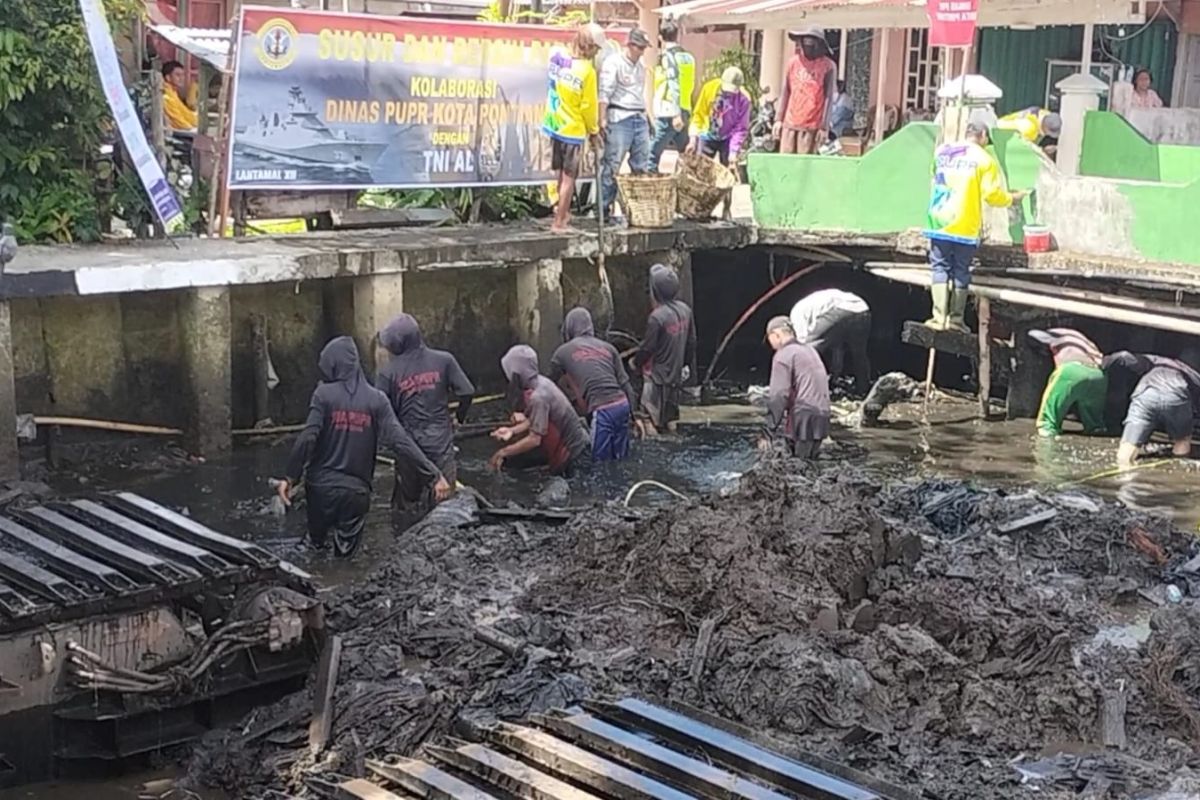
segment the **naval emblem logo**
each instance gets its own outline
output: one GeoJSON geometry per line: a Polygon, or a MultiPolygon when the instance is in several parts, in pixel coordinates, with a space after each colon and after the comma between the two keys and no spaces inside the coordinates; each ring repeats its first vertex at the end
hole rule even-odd
{"type": "Polygon", "coordinates": [[[257,41],[256,54],[263,65],[272,70],[282,70],[291,64],[295,59],[298,47],[298,33],[290,21],[282,18],[272,18],[264,23],[257,32],[257,41]]]}

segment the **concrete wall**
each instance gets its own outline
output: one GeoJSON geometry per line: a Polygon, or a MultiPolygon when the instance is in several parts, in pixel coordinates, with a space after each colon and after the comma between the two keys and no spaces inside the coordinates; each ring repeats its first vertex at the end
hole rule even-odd
{"type": "MultiPolygon", "coordinates": [[[[579,258],[504,267],[419,269],[395,274],[237,286],[226,289],[181,289],[83,297],[10,300],[17,408],[19,413],[100,418],[190,429],[200,424],[188,393],[211,388],[205,402],[220,402],[226,391],[234,429],[254,425],[254,359],[252,320],[259,315],[266,320],[272,362],[280,384],[270,392],[269,414],[277,425],[303,421],[313,386],[318,382],[317,356],[326,340],[347,333],[368,344],[375,330],[362,330],[363,282],[393,277],[402,281],[402,307],[420,321],[428,345],[453,351],[482,394],[503,390],[499,360],[508,347],[528,337],[518,309],[534,309],[547,327],[540,335],[550,349],[558,345],[562,311],[581,304],[598,311],[598,279],[594,262],[579,258]],[[195,292],[209,292],[208,303],[228,296],[228,326],[195,333],[195,292]],[[190,365],[200,362],[219,365],[228,352],[227,387],[193,386],[204,374],[190,365]],[[537,297],[519,296],[520,273],[533,268],[540,274],[528,285],[538,286],[548,276],[558,276],[554,286],[540,286],[537,297]]],[[[647,273],[652,262],[670,262],[681,268],[686,296],[691,297],[690,263],[687,254],[666,251],[608,257],[608,267],[616,308],[615,327],[641,336],[649,308],[647,273]]]]}
{"type": "MultiPolygon", "coordinates": [[[[1097,177],[1184,184],[1200,178],[1200,147],[1174,144],[1157,144],[1151,141],[1130,122],[1117,113],[1094,111],[1085,116],[1083,146],[1080,163],[1080,174],[1097,177]]],[[[1196,113],[1200,124],[1200,111],[1196,113]]]]}

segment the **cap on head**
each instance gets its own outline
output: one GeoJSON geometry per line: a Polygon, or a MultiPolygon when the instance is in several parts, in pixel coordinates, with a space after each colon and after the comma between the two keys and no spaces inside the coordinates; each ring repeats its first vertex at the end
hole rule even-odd
{"type": "Polygon", "coordinates": [[[777,316],[770,319],[766,326],[766,334],[768,335],[774,332],[779,331],[783,332],[789,335],[794,335],[794,331],[791,324],[790,318],[786,316],[777,316]]]}
{"type": "Polygon", "coordinates": [[[1061,116],[1057,113],[1049,113],[1041,120],[1041,130],[1044,135],[1052,137],[1057,137],[1061,134],[1062,122],[1061,116]]]}
{"type": "Polygon", "coordinates": [[[789,30],[788,37],[794,42],[798,42],[804,38],[813,38],[818,40],[823,46],[825,42],[825,34],[824,29],[814,26],[804,28],[789,30]]]}
{"type": "Polygon", "coordinates": [[[587,23],[580,28],[579,35],[579,39],[580,43],[603,50],[607,41],[604,31],[602,27],[595,23],[587,23]]]}
{"type": "Polygon", "coordinates": [[[647,48],[649,45],[649,41],[645,32],[638,28],[635,28],[629,32],[627,41],[629,45],[639,48],[647,48]]]}
{"type": "Polygon", "coordinates": [[[725,69],[721,76],[721,87],[723,91],[732,93],[740,90],[744,85],[744,75],[741,69],[735,66],[730,66],[725,69]]]}
{"type": "Polygon", "coordinates": [[[659,25],[659,35],[664,41],[671,42],[676,42],[679,34],[679,26],[677,22],[671,18],[667,18],[659,25]]]}

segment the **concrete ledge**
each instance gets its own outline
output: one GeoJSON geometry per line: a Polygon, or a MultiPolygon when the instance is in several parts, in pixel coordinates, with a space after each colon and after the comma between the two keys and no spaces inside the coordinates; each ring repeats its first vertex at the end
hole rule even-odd
{"type": "MultiPolygon", "coordinates": [[[[68,246],[23,246],[3,276],[0,295],[6,298],[101,294],[308,280],[462,266],[505,266],[548,259],[591,258],[599,251],[593,220],[578,220],[578,229],[561,235],[532,224],[323,233],[236,239],[199,239],[68,246]]],[[[667,229],[609,228],[605,233],[605,250],[609,255],[635,254],[681,248],[739,248],[755,243],[755,229],[749,225],[722,222],[698,223],[681,221],[667,229]]]]}

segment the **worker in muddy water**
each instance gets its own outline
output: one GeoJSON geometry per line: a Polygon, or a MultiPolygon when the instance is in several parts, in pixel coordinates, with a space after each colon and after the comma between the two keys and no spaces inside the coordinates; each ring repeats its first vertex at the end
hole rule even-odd
{"type": "MultiPolygon", "coordinates": [[[[399,421],[452,487],[457,481],[456,451],[454,441],[454,425],[465,423],[475,391],[474,386],[451,353],[426,347],[416,318],[403,312],[388,323],[379,333],[379,343],[391,354],[377,375],[376,385],[387,397],[399,421]],[[458,400],[457,412],[452,417],[449,406],[452,397],[458,400]]],[[[418,475],[412,461],[396,465],[392,504],[398,512],[414,520],[428,512],[434,504],[432,487],[418,475]]]]}
{"type": "Polygon", "coordinates": [[[692,309],[678,297],[681,283],[675,270],[663,264],[654,264],[650,270],[649,279],[652,307],[644,337],[632,360],[633,369],[641,371],[644,378],[640,407],[646,416],[645,425],[646,433],[650,435],[674,429],[679,416],[679,403],[683,385],[689,380],[696,347],[696,333],[692,309]]]}
{"type": "Polygon", "coordinates": [[[564,342],[553,355],[547,373],[550,380],[561,385],[580,413],[586,415],[591,425],[591,449],[593,462],[624,459],[629,454],[631,429],[636,425],[632,412],[635,403],[633,388],[619,353],[612,344],[595,336],[593,320],[587,309],[577,306],[566,314],[562,328],[564,342]]]}
{"type": "Polygon", "coordinates": [[[933,314],[925,323],[929,328],[969,333],[964,320],[971,277],[970,268],[979,244],[983,223],[984,203],[997,207],[1008,207],[1028,194],[1023,191],[1010,192],[1006,189],[1000,167],[986,149],[989,143],[989,129],[981,114],[972,117],[967,126],[965,141],[944,143],[936,151],[926,236],[930,241],[929,257],[932,274],[931,291],[933,314]]]}
{"type": "Polygon", "coordinates": [[[824,289],[809,294],[794,305],[789,316],[797,340],[814,348],[821,357],[830,375],[843,375],[846,357],[851,361],[855,382],[855,391],[864,396],[871,387],[871,369],[868,352],[871,324],[871,311],[865,300],[852,293],[836,289],[824,289]]]}
{"type": "Polygon", "coordinates": [[[788,317],[778,316],[768,322],[766,330],[767,339],[774,352],[768,389],[766,436],[760,443],[760,449],[766,449],[774,443],[783,445],[790,454],[803,459],[815,459],[830,428],[829,376],[820,357],[814,348],[798,341],[788,317]]]}
{"type": "Polygon", "coordinates": [[[1132,393],[1117,456],[1119,466],[1131,466],[1141,450],[1150,440],[1155,431],[1164,431],[1171,441],[1173,454],[1182,457],[1190,455],[1195,410],[1200,407],[1200,373],[1183,361],[1155,355],[1137,354],[1121,351],[1104,357],[1101,366],[1108,375],[1120,368],[1140,377],[1132,393]]]}
{"type": "Polygon", "coordinates": [[[1070,411],[1075,410],[1087,434],[1102,434],[1106,429],[1104,414],[1108,384],[1107,374],[1100,367],[1104,355],[1087,336],[1076,330],[1065,328],[1052,328],[1048,330],[1031,330],[1029,336],[1050,349],[1055,365],[1045,388],[1037,418],[1037,427],[1040,437],[1054,437],[1063,433],[1063,423],[1070,411]]]}
{"type": "Polygon", "coordinates": [[[515,345],[501,358],[501,368],[510,386],[509,396],[514,404],[512,424],[494,430],[491,437],[502,444],[489,461],[489,467],[497,471],[506,466],[519,469],[547,466],[552,474],[569,477],[583,469],[590,463],[590,443],[585,430],[569,400],[552,380],[540,375],[537,353],[528,345],[515,345]]]}
{"type": "Polygon", "coordinates": [[[425,485],[431,485],[437,501],[448,498],[453,488],[398,421],[386,396],[370,384],[363,372],[353,338],[344,335],[331,340],[320,353],[319,367],[323,380],[312,395],[308,417],[288,460],[286,478],[276,485],[283,504],[290,505],[290,488],[305,479],[308,529],[313,544],[319,549],[326,548],[331,530],[335,555],[344,557],[352,556],[359,544],[369,506],[377,453],[380,442],[393,453],[398,464],[411,471],[425,485]]]}

